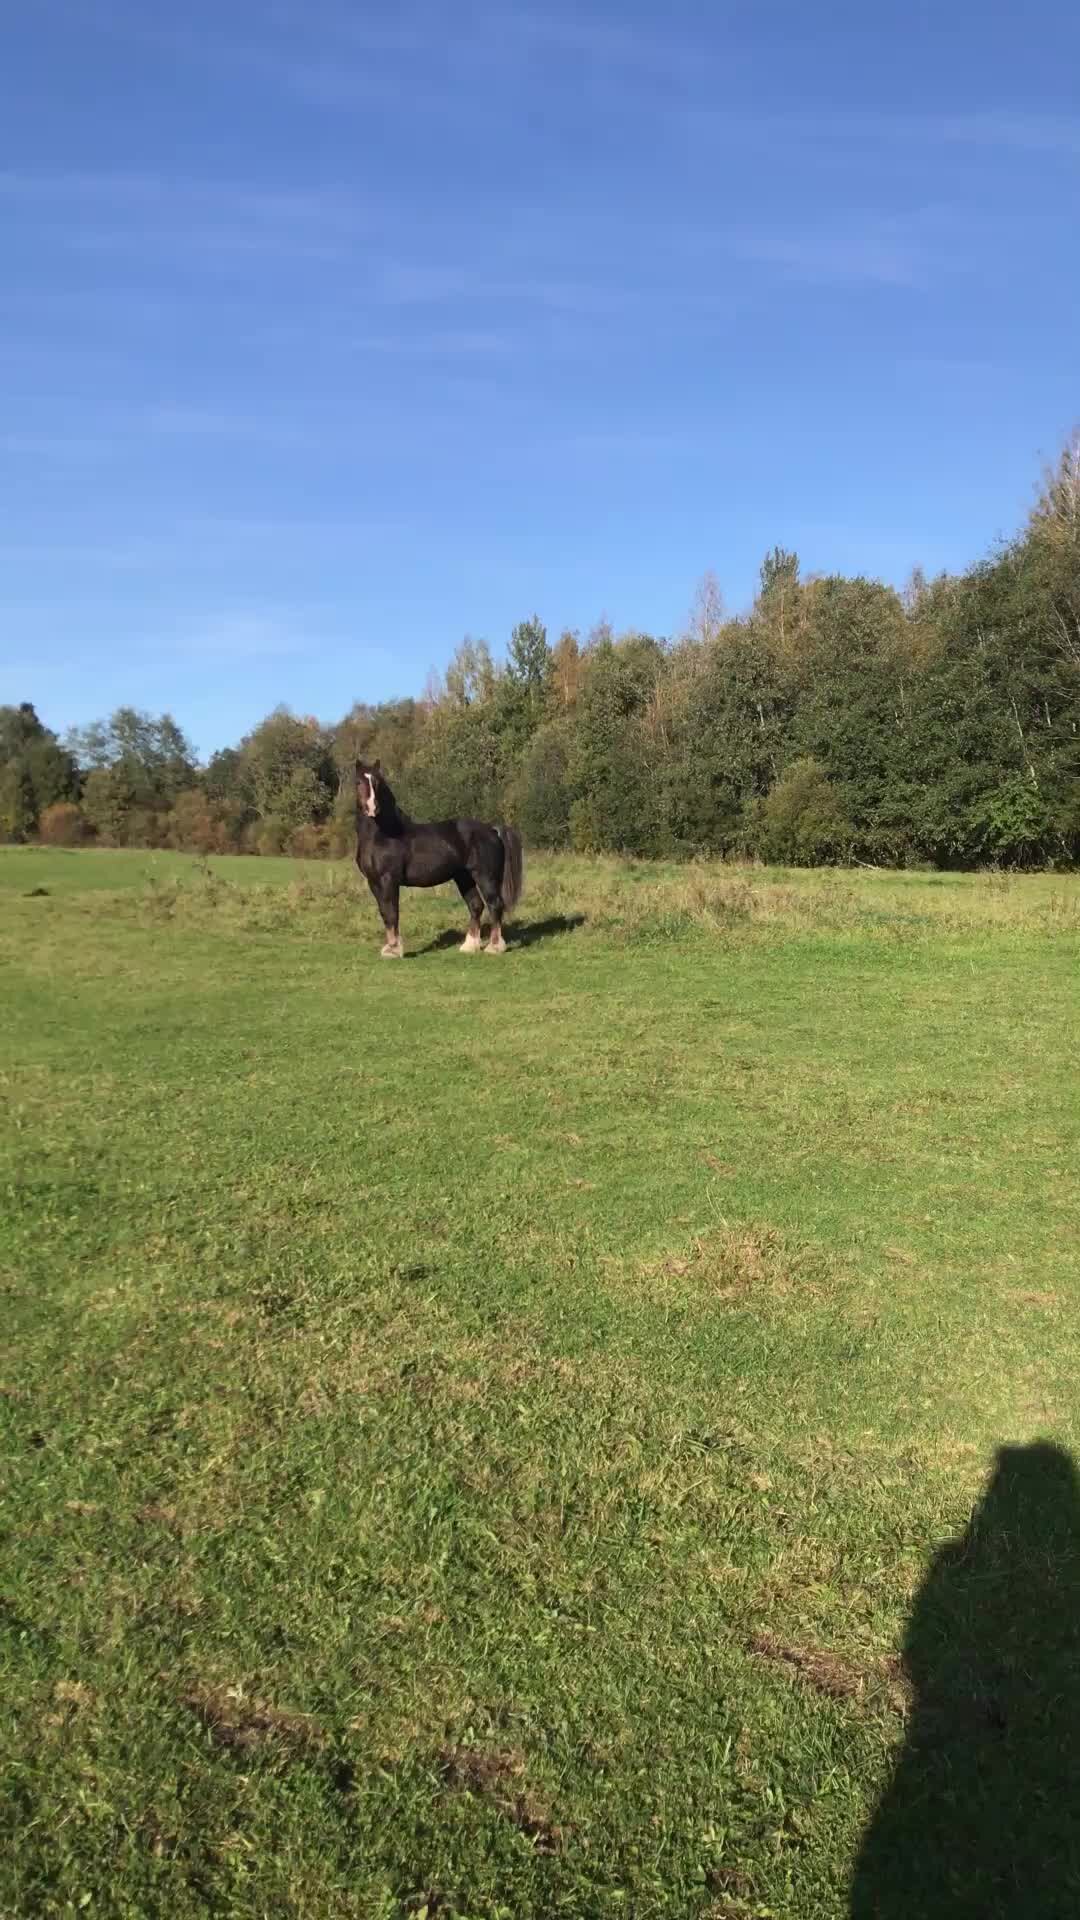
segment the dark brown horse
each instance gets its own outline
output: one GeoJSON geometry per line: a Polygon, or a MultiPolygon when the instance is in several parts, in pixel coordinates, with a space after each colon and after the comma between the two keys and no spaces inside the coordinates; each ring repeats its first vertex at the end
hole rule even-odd
{"type": "Polygon", "coordinates": [[[513,910],[520,897],[523,878],[522,840],[516,829],[468,819],[415,823],[401,811],[377,760],[373,765],[356,761],[357,865],[370,887],[387,931],[382,957],[401,958],[403,951],[399,931],[399,894],[401,886],[427,887],[454,881],[470,912],[469,926],[461,951],[471,953],[482,951],[481,922],[485,906],[490,916],[491,933],[486,952],[504,953],[503,915],[513,910]]]}

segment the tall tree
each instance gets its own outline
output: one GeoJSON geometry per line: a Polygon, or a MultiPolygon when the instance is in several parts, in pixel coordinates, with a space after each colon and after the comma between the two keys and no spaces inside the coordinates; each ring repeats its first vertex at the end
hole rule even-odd
{"type": "Polygon", "coordinates": [[[59,744],[55,733],[43,725],[30,701],[16,706],[0,706],[0,832],[10,838],[27,838],[35,831],[42,812],[56,802],[73,800],[78,792],[78,773],[73,758],[59,744]]]}
{"type": "Polygon", "coordinates": [[[551,671],[551,652],[548,644],[546,628],[537,615],[516,625],[512,631],[507,658],[507,673],[511,680],[532,699],[539,702],[547,692],[551,671]]]}

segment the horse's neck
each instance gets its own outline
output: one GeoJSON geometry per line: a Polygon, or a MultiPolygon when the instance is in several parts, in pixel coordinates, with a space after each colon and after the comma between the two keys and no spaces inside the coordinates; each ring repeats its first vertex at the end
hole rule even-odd
{"type": "Polygon", "coordinates": [[[379,824],[383,831],[396,836],[401,834],[411,827],[412,822],[398,804],[390,789],[384,789],[379,815],[379,824]]]}
{"type": "Polygon", "coordinates": [[[369,825],[374,831],[393,838],[399,837],[412,828],[414,823],[392,798],[380,805],[379,812],[374,820],[361,813],[357,814],[360,825],[369,825]]]}

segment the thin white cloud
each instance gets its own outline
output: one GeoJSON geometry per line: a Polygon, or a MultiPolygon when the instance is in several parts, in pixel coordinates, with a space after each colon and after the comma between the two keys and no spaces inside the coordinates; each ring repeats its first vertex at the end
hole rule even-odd
{"type": "Polygon", "coordinates": [[[501,30],[534,46],[572,55],[601,64],[608,70],[619,67],[644,70],[652,81],[669,76],[700,83],[707,75],[714,74],[719,64],[714,48],[672,32],[652,32],[635,25],[579,9],[554,9],[528,5],[508,7],[488,15],[488,32],[497,34],[501,30]]]}
{"type": "MultiPolygon", "coordinates": [[[[286,659],[339,656],[345,639],[315,608],[244,606],[213,608],[195,617],[177,622],[172,629],[161,634],[151,649],[161,657],[222,666],[286,659]]],[[[396,664],[396,656],[387,648],[348,640],[349,653],[362,661],[396,664]]]]}
{"type": "Polygon", "coordinates": [[[317,645],[315,631],[302,615],[247,608],[231,608],[207,613],[161,637],[155,650],[171,656],[208,663],[225,664],[295,656],[317,645]]]}
{"type": "Polygon", "coordinates": [[[890,109],[852,109],[845,106],[805,113],[747,112],[738,102],[719,99],[704,109],[690,110],[686,127],[720,143],[738,145],[766,145],[775,153],[813,145],[823,149],[850,144],[864,148],[898,146],[925,149],[955,146],[1080,158],[1080,116],[1044,114],[1001,106],[957,112],[897,113],[890,109]]]}
{"type": "Polygon", "coordinates": [[[363,354],[412,358],[476,358],[501,357],[511,353],[513,342],[507,334],[492,331],[461,329],[449,329],[413,335],[398,334],[360,335],[350,340],[349,345],[363,354]]]}
{"type": "MultiPolygon", "coordinates": [[[[443,265],[431,263],[384,262],[375,268],[371,296],[386,306],[448,306],[454,303],[501,303],[582,316],[613,316],[650,310],[671,314],[691,306],[704,311],[730,311],[736,303],[732,293],[678,283],[676,268],[668,265],[652,284],[642,284],[640,267],[635,281],[630,279],[625,268],[601,278],[585,278],[557,271],[516,274],[506,271],[505,263],[481,258],[471,265],[443,265]]],[[[705,250],[716,250],[718,235],[710,233],[698,236],[698,258],[690,263],[697,273],[705,250]]],[[[643,224],[637,234],[639,252],[647,252],[652,231],[643,224]]],[[[658,229],[658,237],[665,238],[665,229],[658,229]]]]}
{"type": "Polygon", "coordinates": [[[0,433],[0,454],[15,458],[36,458],[80,461],[97,460],[115,451],[115,444],[112,440],[102,437],[31,431],[0,433]]]}
{"type": "Polygon", "coordinates": [[[336,519],[307,519],[297,516],[246,516],[225,513],[154,518],[142,531],[117,537],[109,528],[98,535],[75,528],[64,537],[17,537],[10,533],[0,540],[0,559],[11,571],[17,564],[32,565],[38,574],[51,578],[78,573],[142,572],[174,567],[178,551],[182,551],[188,575],[242,553],[246,564],[262,563],[267,553],[276,560],[284,554],[303,556],[337,550],[354,557],[358,551],[380,548],[388,540],[409,535],[413,521],[387,516],[346,516],[336,519]]]}
{"type": "Polygon", "coordinates": [[[699,432],[639,429],[635,428],[586,431],[565,436],[553,443],[568,452],[585,457],[608,458],[663,458],[704,452],[715,444],[705,426],[699,432]]]}
{"type": "Polygon", "coordinates": [[[157,440],[183,442],[234,442],[257,446],[299,449],[325,445],[330,431],[320,435],[272,417],[254,418],[182,403],[166,403],[150,407],[137,414],[110,416],[97,432],[83,434],[31,427],[0,433],[0,454],[15,459],[94,461],[121,455],[127,457],[140,446],[157,440]]]}
{"type": "Polygon", "coordinates": [[[271,419],[256,419],[184,404],[162,404],[148,409],[141,422],[153,434],[181,440],[201,441],[230,440],[248,443],[297,448],[322,444],[317,436],[271,419]]]}
{"type": "Polygon", "coordinates": [[[43,172],[8,169],[0,173],[0,196],[39,203],[80,201],[129,206],[157,214],[178,205],[200,206],[259,220],[322,220],[336,224],[354,224],[358,211],[354,192],[332,188],[264,188],[230,180],[167,176],[148,171],[102,171],[81,169],[43,172]]]}
{"type": "Polygon", "coordinates": [[[77,171],[44,173],[10,170],[0,173],[0,199],[13,209],[32,213],[38,240],[52,235],[70,250],[82,252],[132,251],[141,257],[182,252],[225,257],[259,253],[296,258],[353,258],[357,245],[376,231],[381,216],[375,199],[332,185],[311,188],[259,187],[227,180],[168,177],[152,173],[77,171]]]}
{"type": "MultiPolygon", "coordinates": [[[[898,288],[923,288],[944,278],[974,271],[985,254],[987,239],[998,238],[1013,224],[1006,216],[978,217],[961,206],[927,206],[900,213],[839,213],[824,219],[782,223],[766,220],[734,229],[719,242],[728,245],[738,257],[805,283],[867,284],[898,288]]],[[[1025,232],[1030,222],[1019,223],[1025,232]]]]}
{"type": "Polygon", "coordinates": [[[812,228],[772,229],[764,227],[746,230],[735,239],[735,250],[743,259],[778,270],[783,274],[803,282],[867,283],[896,287],[913,287],[922,283],[927,268],[920,250],[872,229],[825,230],[812,228]]]}
{"type": "Polygon", "coordinates": [[[950,114],[932,114],[905,116],[853,117],[851,133],[856,137],[898,140],[906,144],[929,143],[999,149],[1003,151],[1080,158],[1080,117],[1019,111],[1004,107],[950,114]]]}

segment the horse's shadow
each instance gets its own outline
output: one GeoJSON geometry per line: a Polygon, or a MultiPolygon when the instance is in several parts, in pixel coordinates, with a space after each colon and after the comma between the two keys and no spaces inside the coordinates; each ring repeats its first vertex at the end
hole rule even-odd
{"type": "MultiPolygon", "coordinates": [[[[552,915],[540,920],[529,922],[518,922],[506,930],[508,949],[524,948],[574,931],[585,923],[586,915],[579,913],[568,915],[552,915]]],[[[427,955],[460,947],[465,936],[460,928],[447,928],[410,954],[409,958],[418,959],[427,955]]]]}

